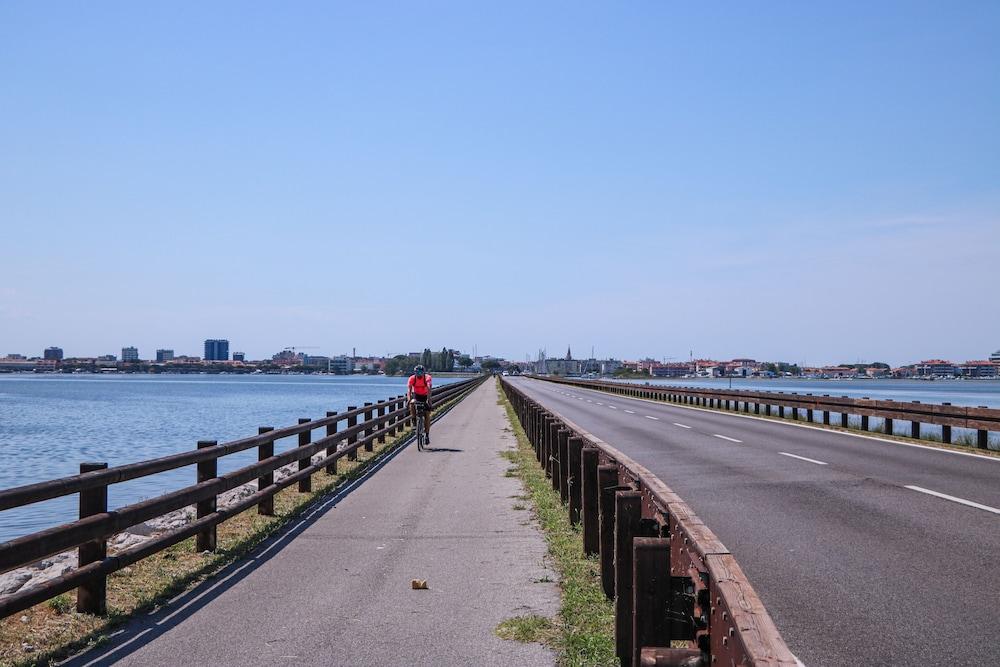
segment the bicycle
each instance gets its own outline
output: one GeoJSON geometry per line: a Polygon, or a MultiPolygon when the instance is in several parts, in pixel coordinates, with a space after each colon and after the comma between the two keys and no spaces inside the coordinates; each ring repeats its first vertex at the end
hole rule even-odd
{"type": "Polygon", "coordinates": [[[424,429],[425,415],[427,408],[426,402],[416,401],[414,406],[415,412],[415,427],[416,439],[418,451],[423,451],[425,448],[425,437],[424,429]]]}

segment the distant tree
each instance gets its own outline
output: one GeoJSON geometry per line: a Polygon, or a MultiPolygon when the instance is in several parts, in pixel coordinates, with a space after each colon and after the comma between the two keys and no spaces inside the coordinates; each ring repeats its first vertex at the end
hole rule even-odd
{"type": "Polygon", "coordinates": [[[461,355],[458,360],[458,365],[466,369],[473,365],[473,360],[467,355],[461,355]]]}
{"type": "Polygon", "coordinates": [[[440,354],[441,358],[441,366],[440,370],[446,372],[451,372],[454,367],[454,357],[447,347],[443,347],[440,354]]]}
{"type": "Polygon", "coordinates": [[[496,360],[490,359],[482,362],[482,367],[483,371],[488,372],[492,372],[499,368],[501,364],[496,360]]]}
{"type": "Polygon", "coordinates": [[[434,363],[433,354],[429,348],[425,348],[422,354],[420,363],[427,369],[431,369],[434,363]]]}

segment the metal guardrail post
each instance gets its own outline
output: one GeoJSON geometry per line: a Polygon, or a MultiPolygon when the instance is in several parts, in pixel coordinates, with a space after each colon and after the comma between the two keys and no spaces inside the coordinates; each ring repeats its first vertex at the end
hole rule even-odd
{"type": "MultiPolygon", "coordinates": [[[[308,446],[311,442],[311,429],[298,434],[298,447],[303,447],[308,446]]],[[[298,482],[298,492],[305,493],[311,492],[311,475],[306,477],[298,482]]],[[[306,457],[298,460],[298,470],[302,471],[310,467],[311,463],[311,457],[306,457]]],[[[297,423],[302,424],[310,423],[311,418],[299,418],[297,423]]]]}
{"type": "MultiPolygon", "coordinates": [[[[92,579],[77,588],[77,612],[104,616],[106,612],[106,576],[100,576],[92,579]]],[[[102,486],[81,491],[79,495],[79,519],[98,514],[102,514],[108,511],[108,486],[102,486]]],[[[106,539],[102,538],[82,543],[78,548],[78,566],[81,567],[90,563],[103,560],[107,555],[106,539]]],[[[94,471],[108,469],[107,462],[86,462],[80,464],[80,474],[94,471]]]]}
{"type": "MultiPolygon", "coordinates": [[[[336,420],[326,426],[326,436],[329,437],[336,434],[338,427],[338,422],[336,420]]],[[[325,472],[329,475],[335,475],[337,472],[337,460],[335,459],[325,467],[325,472]]],[[[335,455],[338,447],[335,443],[326,448],[326,456],[329,457],[335,455]]],[[[336,417],[337,413],[336,411],[326,411],[326,417],[336,417]]]]}
{"type": "MultiPolygon", "coordinates": [[[[353,414],[347,418],[347,425],[348,431],[354,427],[357,426],[358,420],[356,414],[353,414]]],[[[353,433],[347,437],[347,445],[350,447],[357,442],[357,433],[353,433]]],[[[352,449],[348,454],[348,460],[355,461],[358,459],[357,451],[352,449]]],[[[348,412],[353,411],[358,408],[355,406],[348,406],[348,412]]]]}
{"type": "Polygon", "coordinates": [[[635,537],[633,544],[633,622],[631,627],[633,652],[632,665],[641,665],[640,656],[643,647],[668,647],[673,638],[671,634],[672,624],[668,610],[671,602],[670,543],[668,539],[643,537],[635,537]]]}
{"type": "Polygon", "coordinates": [[[861,431],[869,431],[869,415],[861,415],[861,431]]]}
{"type": "MultiPolygon", "coordinates": [[[[373,416],[373,410],[369,409],[364,412],[364,422],[369,425],[364,431],[365,443],[363,447],[366,452],[372,452],[374,449],[374,444],[370,436],[374,433],[374,427],[371,423],[373,416]]],[[[366,402],[363,404],[367,407],[374,405],[371,402],[366,402]]]]}
{"type": "Polygon", "coordinates": [[[977,448],[983,450],[988,450],[988,431],[981,429],[977,431],[977,448]]]}
{"type": "Polygon", "coordinates": [[[894,419],[886,417],[884,421],[883,429],[885,434],[890,435],[894,435],[894,419]]]}
{"type": "Polygon", "coordinates": [[[561,427],[558,421],[553,418],[548,422],[547,437],[547,446],[549,450],[549,469],[553,490],[560,491],[562,484],[561,476],[562,478],[563,461],[559,447],[558,432],[561,427]]]}
{"type": "Polygon", "coordinates": [[[569,493],[569,513],[571,525],[580,524],[582,505],[582,459],[583,439],[574,435],[567,438],[568,467],[569,471],[567,482],[569,493]]]}
{"type": "Polygon", "coordinates": [[[616,465],[599,465],[598,470],[598,484],[600,489],[599,504],[600,530],[599,551],[602,586],[606,596],[610,599],[615,596],[614,549],[615,505],[615,495],[618,484],[618,471],[616,465]]]}
{"type": "Polygon", "coordinates": [[[633,613],[633,538],[638,536],[641,517],[641,494],[635,491],[617,491],[615,500],[616,508],[615,533],[615,626],[616,652],[623,665],[628,665],[633,655],[632,639],[633,613]]]}
{"type": "Polygon", "coordinates": [[[599,451],[594,447],[584,447],[581,453],[582,462],[581,467],[582,471],[581,488],[582,501],[583,545],[586,555],[598,554],[600,550],[600,517],[599,513],[600,491],[598,479],[599,451]]]}
{"type": "MultiPolygon", "coordinates": [[[[265,516],[274,516],[274,494],[261,501],[258,505],[258,514],[265,516]]],[[[274,455],[274,441],[272,440],[258,445],[258,462],[266,460],[274,455]]],[[[263,490],[274,483],[274,472],[272,471],[259,476],[257,486],[259,490],[263,490]]],[[[258,428],[258,434],[263,434],[275,430],[270,426],[262,426],[258,428]]]]}
{"type": "MultiPolygon", "coordinates": [[[[196,552],[216,551],[217,541],[217,526],[213,525],[196,534],[196,552]]],[[[217,457],[197,463],[197,482],[201,483],[217,477],[217,457]]],[[[200,519],[215,512],[217,504],[217,496],[213,495],[209,498],[196,504],[196,518],[200,519]]],[[[218,441],[210,440],[205,440],[197,442],[197,448],[202,449],[216,446],[218,441]]]]}

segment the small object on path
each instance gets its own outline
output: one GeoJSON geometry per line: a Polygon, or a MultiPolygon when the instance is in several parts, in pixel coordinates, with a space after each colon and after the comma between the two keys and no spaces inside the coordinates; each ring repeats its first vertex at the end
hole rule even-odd
{"type": "Polygon", "coordinates": [[[428,585],[426,580],[416,579],[411,579],[411,588],[414,590],[428,590],[428,585]]]}

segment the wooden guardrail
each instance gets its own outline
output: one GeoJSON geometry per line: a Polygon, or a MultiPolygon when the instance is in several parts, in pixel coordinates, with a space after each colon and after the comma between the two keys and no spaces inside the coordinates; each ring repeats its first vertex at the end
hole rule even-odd
{"type": "MultiPolygon", "coordinates": [[[[80,474],[0,491],[0,511],[63,496],[79,493],[79,520],[0,543],[0,573],[34,563],[52,555],[78,547],[78,568],[39,585],[0,598],[0,619],[78,587],[77,608],[81,613],[106,613],[106,578],[110,574],[195,535],[197,551],[215,550],[217,525],[255,506],[261,515],[274,515],[273,495],[295,483],[300,492],[311,492],[311,476],[323,469],[335,474],[339,458],[358,459],[357,450],[374,451],[374,444],[403,431],[412,421],[403,395],[375,403],[349,407],[346,412],[328,412],[324,419],[300,419],[298,424],[284,428],[260,427],[258,435],[222,444],[212,441],[199,441],[196,450],[145,461],[108,468],[106,463],[81,463],[80,474]],[[114,510],[108,510],[108,485],[196,464],[196,484],[114,510]],[[110,556],[107,552],[107,538],[130,527],[193,504],[196,508],[195,521],[110,556]],[[217,475],[218,458],[257,447],[258,462],[223,475],[217,475]],[[218,495],[257,479],[257,491],[225,508],[216,507],[218,495]],[[296,435],[298,446],[280,454],[274,454],[274,441],[296,435]],[[277,482],[273,477],[276,469],[298,462],[298,470],[277,482]],[[312,439],[313,430],[325,429],[323,437],[312,439]],[[339,423],[347,421],[345,430],[338,430],[339,423]],[[323,457],[312,463],[312,456],[319,454],[323,457]]],[[[437,407],[466,395],[485,380],[483,376],[434,388],[433,397],[437,407]]]]}
{"type": "Polygon", "coordinates": [[[571,522],[582,523],[584,551],[599,555],[603,591],[615,602],[616,651],[622,665],[662,666],[759,665],[790,667],[798,664],[732,554],[669,487],[638,463],[560,415],[551,412],[505,379],[501,383],[544,469],[567,506],[571,522]],[[688,648],[676,647],[675,642],[687,642],[688,648]]]}
{"type": "Polygon", "coordinates": [[[801,420],[812,423],[831,424],[831,415],[839,415],[839,427],[850,428],[850,416],[860,416],[860,430],[869,431],[869,417],[884,419],[884,433],[894,434],[896,421],[910,422],[909,437],[917,439],[921,438],[921,423],[941,426],[941,440],[948,445],[953,442],[953,426],[976,432],[975,446],[985,451],[989,446],[989,433],[1000,431],[1000,410],[983,406],[976,407],[958,406],[948,403],[928,404],[917,401],[907,402],[793,393],[710,389],[676,386],[661,386],[593,380],[566,379],[550,376],[537,376],[539,379],[627,396],[734,411],[801,420]]]}

